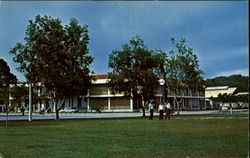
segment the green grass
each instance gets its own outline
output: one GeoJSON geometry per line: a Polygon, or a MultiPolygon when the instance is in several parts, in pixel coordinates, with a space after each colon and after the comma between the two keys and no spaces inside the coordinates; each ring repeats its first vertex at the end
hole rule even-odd
{"type": "Polygon", "coordinates": [[[45,158],[67,158],[71,157],[92,158],[144,158],[189,157],[216,157],[220,158],[237,157],[241,157],[246,158],[248,154],[248,115],[215,115],[206,115],[204,116],[176,116],[171,120],[165,120],[159,121],[157,117],[152,121],[145,118],[123,119],[104,119],[82,120],[39,121],[28,122],[22,121],[18,121],[8,122],[8,129],[5,128],[5,122],[0,122],[0,153],[6,158],[12,158],[16,157],[21,158],[34,158],[38,157],[45,158]]]}

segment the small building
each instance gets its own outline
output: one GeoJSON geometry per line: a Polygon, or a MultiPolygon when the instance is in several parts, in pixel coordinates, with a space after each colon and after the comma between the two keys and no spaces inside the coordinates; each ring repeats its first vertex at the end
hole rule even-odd
{"type": "Polygon", "coordinates": [[[236,94],[237,92],[237,87],[221,86],[217,86],[213,87],[206,87],[205,91],[206,105],[212,107],[210,108],[219,107],[221,103],[212,101],[211,98],[217,98],[219,94],[236,94]]]}
{"type": "Polygon", "coordinates": [[[205,90],[205,97],[208,98],[214,97],[214,98],[218,97],[219,94],[223,94],[225,93],[229,94],[233,94],[237,93],[237,87],[221,86],[218,86],[214,87],[207,87],[205,90]]]}

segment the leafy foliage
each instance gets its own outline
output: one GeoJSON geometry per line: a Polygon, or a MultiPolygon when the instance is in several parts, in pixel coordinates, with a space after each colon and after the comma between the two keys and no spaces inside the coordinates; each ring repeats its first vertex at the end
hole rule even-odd
{"type": "MultiPolygon", "coordinates": [[[[160,66],[158,70],[159,76],[165,79],[166,86],[165,84],[163,93],[165,97],[165,102],[167,99],[167,91],[165,91],[166,88],[174,94],[174,96],[181,95],[182,95],[183,91],[187,89],[191,89],[194,93],[196,91],[200,91],[204,90],[204,81],[202,76],[203,72],[199,67],[199,62],[197,56],[194,54],[193,49],[186,46],[186,39],[181,39],[178,43],[174,38],[170,38],[172,43],[176,49],[175,50],[171,50],[168,52],[164,52],[163,50],[159,50],[159,56],[160,66]]],[[[179,115],[179,105],[182,100],[181,99],[178,103],[176,96],[175,100],[177,104],[178,113],[179,115]]]]}
{"type": "Polygon", "coordinates": [[[6,102],[9,100],[9,88],[10,84],[15,84],[17,83],[17,79],[15,75],[10,72],[10,69],[6,61],[2,59],[0,59],[0,100],[2,100],[6,102]]]}
{"type": "Polygon", "coordinates": [[[144,102],[154,98],[155,91],[158,86],[158,78],[155,71],[159,64],[156,59],[156,55],[153,51],[148,49],[143,40],[138,36],[137,36],[131,40],[129,44],[123,45],[123,51],[116,50],[112,52],[109,57],[109,67],[114,70],[108,75],[110,80],[108,84],[114,93],[115,92],[125,93],[125,95],[133,96],[135,105],[137,97],[143,98],[144,102]]]}
{"type": "Polygon", "coordinates": [[[228,93],[221,94],[221,93],[218,95],[218,97],[213,98],[212,96],[210,99],[217,102],[227,103],[232,102],[238,103],[239,102],[249,102],[249,95],[243,95],[227,94],[228,93]]]}
{"type": "Polygon", "coordinates": [[[19,43],[9,52],[14,55],[14,61],[20,64],[18,70],[25,73],[28,81],[34,83],[41,82],[51,93],[56,103],[57,103],[59,99],[65,100],[66,97],[75,96],[86,93],[86,89],[88,89],[90,82],[89,72],[90,74],[89,65],[93,62],[93,57],[88,56],[88,44],[89,42],[88,27],[85,25],[81,27],[76,19],[71,19],[69,25],[63,26],[60,20],[47,16],[42,17],[39,15],[33,20],[29,20],[29,24],[26,31],[25,43],[23,44],[19,43]]]}
{"type": "Polygon", "coordinates": [[[169,53],[170,59],[167,66],[169,82],[168,80],[168,88],[175,93],[179,90],[187,89],[188,88],[194,91],[200,90],[204,89],[204,81],[202,76],[203,72],[203,71],[199,69],[199,62],[197,57],[194,53],[192,48],[186,46],[185,41],[186,43],[186,39],[182,39],[178,42],[176,42],[174,38],[171,38],[172,43],[176,48],[176,50],[171,50],[169,53]]]}
{"type": "Polygon", "coordinates": [[[15,84],[17,81],[17,79],[15,75],[10,72],[10,69],[7,63],[7,62],[2,59],[0,59],[0,88],[7,87],[9,87],[10,84],[15,84]]]}
{"type": "Polygon", "coordinates": [[[234,74],[236,75],[227,76],[229,77],[223,76],[217,77],[209,79],[206,80],[206,86],[209,87],[218,86],[222,86],[237,87],[238,91],[241,92],[245,92],[249,91],[249,77],[247,76],[243,76],[239,74],[234,74]]]}

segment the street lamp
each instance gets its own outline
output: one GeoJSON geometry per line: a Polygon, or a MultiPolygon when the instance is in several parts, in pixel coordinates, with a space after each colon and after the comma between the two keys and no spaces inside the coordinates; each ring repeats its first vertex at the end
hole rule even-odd
{"type": "Polygon", "coordinates": [[[161,86],[162,92],[162,101],[163,99],[162,103],[165,104],[165,89],[164,84],[165,86],[165,80],[163,79],[159,79],[159,81],[158,81],[161,86]]]}
{"type": "Polygon", "coordinates": [[[31,122],[32,120],[32,83],[29,83],[29,114],[28,121],[31,122]]]}

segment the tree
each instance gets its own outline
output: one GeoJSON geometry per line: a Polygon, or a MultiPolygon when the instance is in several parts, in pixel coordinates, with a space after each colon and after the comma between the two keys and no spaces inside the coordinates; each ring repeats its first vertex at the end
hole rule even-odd
{"type": "MultiPolygon", "coordinates": [[[[186,89],[190,89],[194,92],[204,89],[204,81],[202,76],[203,72],[203,71],[199,69],[199,62],[197,56],[193,53],[193,49],[186,46],[185,41],[186,43],[186,39],[182,39],[178,42],[173,38],[171,38],[171,43],[175,46],[176,50],[171,50],[167,53],[161,50],[160,49],[159,55],[161,60],[160,61],[161,65],[158,70],[161,78],[162,76],[165,80],[166,85],[164,87],[164,92],[166,88],[174,94],[174,101],[176,102],[177,106],[177,114],[179,114],[180,106],[181,101],[182,103],[182,99],[178,100],[176,96],[178,95],[183,96],[184,94],[184,90],[186,89]]],[[[165,100],[166,98],[167,100],[167,94],[166,96],[165,100]]]]}
{"type": "Polygon", "coordinates": [[[143,116],[145,116],[145,107],[143,102],[148,102],[149,100],[154,98],[155,91],[159,84],[157,74],[156,76],[155,70],[159,64],[156,59],[156,55],[153,51],[148,49],[143,40],[137,35],[137,36],[131,39],[129,44],[122,45],[122,50],[116,50],[111,53],[109,57],[109,67],[114,70],[109,73],[109,81],[108,85],[111,89],[113,93],[123,93],[128,96],[132,97],[133,101],[133,106],[138,109],[142,102],[143,116]]]}
{"type": "Polygon", "coordinates": [[[227,76],[222,76],[209,79],[206,80],[206,87],[218,86],[222,86],[237,87],[237,90],[240,92],[248,92],[249,90],[249,77],[247,76],[243,76],[239,74],[235,75],[227,76]]]}
{"type": "Polygon", "coordinates": [[[0,100],[3,100],[6,105],[6,109],[8,107],[7,104],[8,104],[9,96],[9,90],[10,84],[15,84],[17,83],[17,79],[15,75],[10,72],[10,69],[6,61],[2,59],[0,59],[0,100]]]}
{"type": "Polygon", "coordinates": [[[47,16],[41,17],[39,14],[34,20],[30,20],[26,30],[25,43],[18,43],[15,47],[11,49],[10,53],[14,55],[14,61],[20,64],[18,68],[19,71],[24,72],[28,82],[36,84],[36,83],[40,82],[48,89],[53,100],[56,112],[56,119],[59,119],[59,112],[64,106],[66,98],[72,96],[78,96],[85,93],[89,86],[91,80],[89,76],[90,71],[89,66],[93,61],[93,57],[88,55],[89,51],[88,46],[89,41],[88,28],[86,25],[82,26],[79,25],[77,19],[71,19],[69,25],[63,26],[60,20],[47,16]],[[59,100],[62,100],[62,106],[58,107],[59,100]]]}
{"type": "MultiPolygon", "coordinates": [[[[11,95],[13,99],[12,103],[17,104],[18,104],[18,107],[27,107],[28,101],[28,99],[29,91],[27,86],[25,86],[25,83],[18,83],[18,84],[12,87],[11,90],[11,95]],[[23,104],[24,102],[24,106],[23,104]]],[[[33,93],[33,99],[35,95],[33,93]]]]}
{"type": "Polygon", "coordinates": [[[0,88],[7,87],[9,87],[10,84],[13,84],[17,82],[17,79],[15,75],[10,72],[10,69],[6,61],[2,59],[0,59],[0,88]]]}

